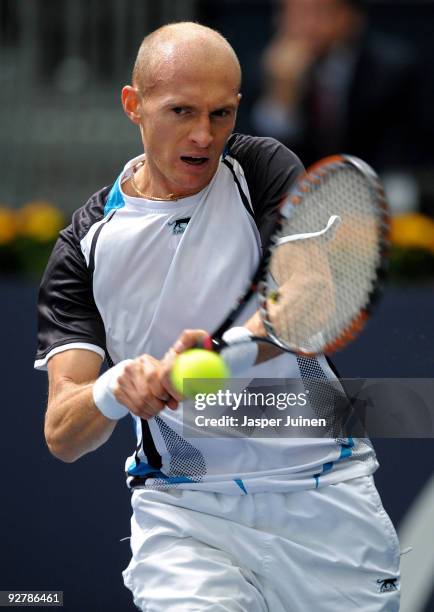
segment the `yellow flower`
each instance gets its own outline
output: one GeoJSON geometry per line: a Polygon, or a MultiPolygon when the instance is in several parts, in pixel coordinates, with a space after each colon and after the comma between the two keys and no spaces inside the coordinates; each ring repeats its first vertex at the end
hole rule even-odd
{"type": "Polygon", "coordinates": [[[424,215],[416,213],[399,215],[392,218],[391,229],[391,234],[390,236],[392,244],[402,248],[420,248],[428,250],[434,253],[434,221],[424,215]]]}
{"type": "Polygon", "coordinates": [[[19,213],[19,224],[20,234],[40,242],[47,242],[55,239],[59,231],[64,225],[64,217],[57,207],[50,203],[45,201],[33,201],[23,206],[19,213]]]}
{"type": "Polygon", "coordinates": [[[4,245],[9,243],[16,237],[17,231],[17,222],[16,213],[12,210],[6,207],[0,206],[0,245],[4,245]]]}

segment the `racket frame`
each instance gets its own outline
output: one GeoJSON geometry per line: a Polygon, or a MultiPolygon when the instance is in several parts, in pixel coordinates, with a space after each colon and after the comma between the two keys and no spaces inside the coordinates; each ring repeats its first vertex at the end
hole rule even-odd
{"type": "MultiPolygon", "coordinates": [[[[388,207],[383,187],[376,173],[366,162],[354,156],[341,154],[327,157],[309,167],[281,207],[280,228],[283,220],[290,219],[291,215],[307,193],[319,188],[326,176],[331,176],[336,172],[346,168],[351,168],[361,174],[370,190],[372,202],[376,202],[378,214],[378,233],[379,261],[376,267],[374,277],[376,281],[368,295],[366,304],[357,315],[355,315],[335,340],[324,345],[321,352],[328,354],[333,353],[343,348],[358,336],[371,316],[373,307],[377,303],[382,291],[382,285],[387,272],[389,248],[390,221],[388,207]]],[[[285,350],[306,356],[315,356],[316,352],[302,350],[289,346],[277,336],[270,320],[267,306],[269,290],[265,270],[258,283],[259,310],[267,335],[276,345],[285,350]]],[[[278,239],[277,230],[269,246],[267,257],[268,265],[278,239]]]]}
{"type": "Polygon", "coordinates": [[[382,185],[376,173],[366,162],[352,155],[341,154],[327,157],[310,166],[298,180],[289,193],[281,199],[278,205],[278,215],[273,233],[268,241],[257,268],[245,292],[241,295],[228,315],[213,334],[200,343],[201,347],[219,352],[227,345],[222,339],[224,332],[232,326],[252,296],[257,292],[259,299],[259,311],[267,335],[263,337],[251,337],[250,341],[264,342],[275,345],[285,351],[306,356],[316,356],[317,352],[307,351],[289,346],[277,336],[269,317],[267,305],[269,290],[267,279],[270,260],[281,234],[283,222],[289,220],[306,193],[318,189],[325,177],[345,168],[351,168],[361,174],[365,179],[378,212],[378,237],[379,259],[374,276],[376,280],[368,296],[366,305],[353,318],[334,341],[328,343],[321,349],[321,353],[333,353],[343,348],[357,337],[372,314],[372,310],[381,295],[383,282],[386,275],[389,250],[389,236],[390,230],[389,211],[382,185]]]}

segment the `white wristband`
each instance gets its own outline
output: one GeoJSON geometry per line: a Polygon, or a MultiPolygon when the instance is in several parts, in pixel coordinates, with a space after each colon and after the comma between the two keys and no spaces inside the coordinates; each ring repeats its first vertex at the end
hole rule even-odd
{"type": "Polygon", "coordinates": [[[221,351],[222,356],[229,368],[232,375],[237,375],[247,370],[255,364],[258,353],[258,347],[255,341],[250,341],[252,334],[246,327],[235,327],[229,329],[223,334],[222,339],[229,346],[221,351]]]}
{"type": "Polygon", "coordinates": [[[126,364],[132,362],[131,358],[120,362],[108,370],[96,380],[93,386],[93,399],[96,406],[105,417],[114,420],[118,420],[126,416],[129,412],[128,408],[122,404],[118,402],[113,393],[114,386],[118,378],[122,373],[126,364]]]}

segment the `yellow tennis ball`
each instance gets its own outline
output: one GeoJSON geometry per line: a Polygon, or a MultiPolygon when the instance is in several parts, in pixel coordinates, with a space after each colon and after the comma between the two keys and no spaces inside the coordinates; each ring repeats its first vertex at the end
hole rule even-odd
{"type": "Polygon", "coordinates": [[[174,389],[185,397],[194,398],[196,394],[201,393],[207,394],[216,392],[221,389],[223,380],[230,377],[230,373],[226,364],[220,355],[214,352],[203,349],[190,349],[179,355],[175,362],[171,372],[171,382],[174,389]]]}

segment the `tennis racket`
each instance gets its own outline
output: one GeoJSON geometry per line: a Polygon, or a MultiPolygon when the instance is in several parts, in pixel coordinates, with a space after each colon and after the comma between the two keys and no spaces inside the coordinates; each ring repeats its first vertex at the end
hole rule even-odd
{"type": "Polygon", "coordinates": [[[217,330],[201,344],[202,348],[220,352],[227,346],[221,336],[230,328],[254,293],[258,293],[264,336],[251,337],[248,341],[271,343],[286,351],[309,356],[321,353],[330,354],[344,347],[359,334],[372,312],[372,308],[377,300],[386,269],[388,246],[388,210],[380,180],[369,165],[354,156],[338,155],[323,159],[310,167],[280,204],[276,227],[257,269],[247,288],[217,330]]]}

